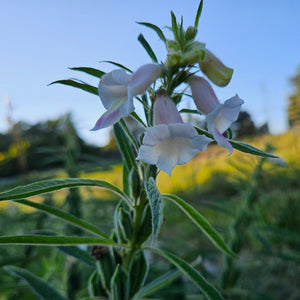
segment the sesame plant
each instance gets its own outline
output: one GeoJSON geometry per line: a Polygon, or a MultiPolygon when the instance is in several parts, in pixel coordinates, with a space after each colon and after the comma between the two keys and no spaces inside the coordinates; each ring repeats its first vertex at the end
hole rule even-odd
{"type": "MultiPolygon", "coordinates": [[[[201,42],[196,39],[199,20],[203,4],[202,0],[197,10],[194,23],[186,28],[183,23],[183,18],[179,21],[171,11],[171,25],[166,30],[171,37],[167,38],[163,30],[151,23],[139,22],[153,31],[160,39],[167,52],[167,57],[159,60],[143,35],[139,35],[138,40],[146,51],[151,61],[141,66],[134,72],[120,63],[109,61],[116,69],[106,73],[94,68],[86,67],[71,68],[99,78],[100,82],[97,88],[79,80],[72,79],[55,81],[57,83],[75,87],[99,97],[106,111],[97,121],[92,130],[100,130],[107,127],[113,126],[115,137],[123,158],[123,188],[118,187],[107,181],[81,178],[57,179],[38,182],[0,193],[0,201],[12,201],[38,209],[79,228],[81,232],[80,236],[64,236],[51,231],[33,235],[4,236],[0,238],[1,245],[15,244],[66,247],[68,254],[93,265],[94,271],[90,278],[87,278],[89,294],[86,299],[144,299],[182,274],[194,283],[204,297],[215,300],[224,299],[218,289],[203,277],[194,262],[188,262],[173,252],[158,247],[159,234],[164,218],[163,204],[167,201],[174,203],[217,248],[232,260],[237,256],[227,245],[221,236],[199,211],[175,194],[161,194],[157,187],[157,177],[160,172],[166,172],[170,177],[175,166],[185,164],[201,151],[210,151],[208,145],[213,142],[226,149],[229,155],[235,150],[264,157],[275,157],[270,154],[246,144],[233,140],[230,126],[237,118],[244,101],[236,94],[223,103],[219,101],[211,84],[224,87],[230,82],[234,70],[226,66],[201,42]],[[29,197],[68,188],[77,188],[84,186],[105,189],[115,194],[120,200],[112,217],[113,231],[107,232],[73,214],[45,204],[31,201],[29,197]],[[173,264],[178,270],[163,274],[152,282],[146,281],[149,269],[149,258],[159,256],[173,264]],[[205,115],[207,127],[201,128],[189,123],[184,122],[183,114],[205,115]],[[185,109],[178,110],[177,105],[185,98],[194,102],[196,109],[185,109]],[[139,112],[134,108],[137,102],[141,103],[143,109],[139,112]],[[85,249],[83,245],[91,248],[91,254],[85,249]]],[[[35,292],[43,299],[67,299],[63,295],[37,276],[24,269],[14,266],[7,266],[6,270],[15,276],[22,277],[35,292]]]]}

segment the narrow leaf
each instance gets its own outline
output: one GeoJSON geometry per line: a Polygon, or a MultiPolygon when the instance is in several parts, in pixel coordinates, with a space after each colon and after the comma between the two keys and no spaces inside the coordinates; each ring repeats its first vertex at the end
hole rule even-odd
{"type": "Polygon", "coordinates": [[[158,60],[151,47],[142,34],[141,33],[138,37],[138,40],[142,45],[152,60],[153,62],[157,63],[158,61],[158,60]]]}
{"type": "Polygon", "coordinates": [[[178,206],[202,231],[212,242],[215,246],[225,253],[231,256],[236,257],[236,256],[232,251],[226,244],[222,238],[205,218],[193,207],[182,199],[176,196],[177,195],[168,194],[164,194],[163,197],[165,199],[170,200],[178,206]]]}
{"type": "Polygon", "coordinates": [[[166,43],[166,39],[161,29],[157,26],[151,23],[141,22],[137,22],[138,24],[143,25],[150,28],[154,30],[162,41],[166,43]]]}
{"type": "Polygon", "coordinates": [[[58,246],[57,248],[64,253],[69,255],[91,266],[95,266],[95,260],[88,252],[83,250],[76,246],[58,246]]]}
{"type": "MultiPolygon", "coordinates": [[[[149,295],[163,288],[172,282],[176,279],[183,275],[182,271],[175,269],[176,270],[171,270],[153,280],[140,289],[138,293],[136,294],[135,295],[134,299],[139,299],[149,295]]],[[[200,263],[199,262],[199,258],[197,258],[193,263],[192,261],[191,266],[195,266],[200,263]]]]}
{"type": "Polygon", "coordinates": [[[182,109],[178,112],[182,113],[186,113],[195,114],[201,115],[201,114],[198,110],[194,109],[196,110],[190,109],[182,109]]]}
{"type": "Polygon", "coordinates": [[[99,78],[100,78],[106,73],[102,71],[94,68],[86,67],[73,67],[68,69],[78,71],[80,71],[96,77],[99,78]]]}
{"type": "Polygon", "coordinates": [[[59,236],[55,236],[33,235],[21,235],[17,236],[0,236],[0,244],[5,245],[31,245],[50,246],[73,245],[110,245],[119,247],[123,247],[124,245],[115,242],[109,239],[102,238],[86,237],[59,236]]]}
{"type": "Polygon", "coordinates": [[[111,280],[111,292],[112,296],[111,299],[125,300],[129,300],[129,275],[127,271],[120,265],[117,265],[115,272],[111,280]]]}
{"type": "Polygon", "coordinates": [[[155,181],[151,176],[148,181],[145,182],[145,188],[147,196],[148,197],[152,215],[152,233],[153,241],[158,234],[162,222],[163,216],[162,200],[161,195],[157,188],[155,181]]]}
{"type": "Polygon", "coordinates": [[[256,148],[252,146],[245,143],[236,141],[229,139],[228,140],[234,148],[242,152],[251,154],[263,157],[272,158],[278,158],[278,156],[272,154],[256,148]]]}
{"type": "Polygon", "coordinates": [[[123,69],[129,72],[129,73],[133,73],[133,71],[121,64],[113,61],[100,61],[103,62],[108,63],[114,65],[123,69]]]}
{"type": "Polygon", "coordinates": [[[149,295],[157,291],[166,286],[176,279],[182,275],[182,272],[179,270],[172,270],[168,272],[152,281],[140,289],[136,295],[135,293],[134,299],[139,299],[149,295]]]}
{"type": "Polygon", "coordinates": [[[119,122],[119,123],[121,126],[124,132],[125,132],[131,143],[135,148],[135,151],[138,151],[139,147],[135,138],[127,126],[127,125],[123,119],[122,118],[119,122]]]}
{"type": "Polygon", "coordinates": [[[180,258],[173,254],[167,251],[153,248],[146,248],[164,257],[177,267],[179,269],[190,279],[194,282],[206,297],[207,299],[216,300],[224,300],[224,299],[217,289],[211,284],[195,269],[189,264],[180,258]]]}
{"type": "Polygon", "coordinates": [[[8,272],[14,276],[23,278],[37,295],[40,296],[41,299],[46,300],[66,300],[68,299],[64,297],[56,290],[45,281],[39,278],[30,272],[22,268],[14,266],[5,266],[4,269],[8,272]]]}
{"type": "Polygon", "coordinates": [[[180,42],[179,37],[178,30],[178,26],[175,14],[174,15],[173,11],[171,11],[171,17],[172,25],[172,29],[174,36],[175,40],[179,42],[180,42]]]}
{"type": "Polygon", "coordinates": [[[101,236],[105,238],[108,238],[108,236],[100,231],[98,228],[85,221],[78,218],[68,213],[61,210],[41,203],[37,203],[24,199],[20,200],[14,200],[14,202],[23,204],[24,205],[32,207],[49,214],[61,219],[69,223],[86,231],[88,231],[101,236]]]}
{"type": "Polygon", "coordinates": [[[124,131],[122,127],[118,122],[114,126],[114,132],[118,145],[123,157],[125,163],[126,163],[128,170],[130,170],[133,168],[137,169],[137,166],[135,154],[134,155],[133,150],[126,133],[124,131]]]}
{"type": "Polygon", "coordinates": [[[198,8],[197,11],[195,19],[194,26],[195,27],[197,28],[198,26],[199,21],[201,14],[203,6],[203,0],[201,0],[198,8]]]}
{"type": "Polygon", "coordinates": [[[61,84],[74,87],[88,92],[95,95],[98,95],[98,90],[97,88],[86,83],[80,82],[76,80],[70,79],[66,80],[61,80],[55,81],[49,84],[49,85],[56,84],[61,84]]]}
{"type": "Polygon", "coordinates": [[[0,192],[0,201],[7,200],[16,200],[37,195],[43,194],[55,191],[62,189],[75,187],[86,186],[102,187],[114,193],[118,196],[127,201],[129,201],[126,195],[117,187],[105,181],[99,180],[88,179],[76,178],[70,178],[66,179],[62,179],[48,180],[42,181],[27,185],[17,187],[8,191],[0,192]]]}

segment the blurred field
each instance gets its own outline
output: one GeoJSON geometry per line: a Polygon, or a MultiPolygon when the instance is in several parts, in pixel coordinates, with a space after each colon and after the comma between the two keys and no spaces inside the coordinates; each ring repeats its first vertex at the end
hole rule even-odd
{"type": "MultiPolygon", "coordinates": [[[[176,167],[171,178],[161,171],[158,178],[159,188],[162,193],[176,193],[194,205],[214,226],[229,244],[237,234],[242,236],[242,247],[233,269],[239,269],[238,280],[231,281],[230,288],[225,288],[229,299],[240,300],[254,299],[299,300],[300,290],[298,284],[300,280],[299,268],[300,258],[299,254],[300,244],[299,228],[300,224],[300,134],[292,131],[277,136],[265,135],[242,141],[262,149],[272,150],[274,154],[280,156],[278,160],[263,159],[236,151],[228,158],[226,151],[215,145],[209,146],[208,150],[198,155],[188,164],[176,167]],[[246,215],[251,220],[236,228],[235,221],[243,211],[243,206],[249,195],[253,198],[246,215]]],[[[158,243],[161,247],[168,248],[191,262],[197,257],[201,257],[200,272],[221,289],[223,275],[228,268],[224,257],[188,219],[185,215],[170,203],[165,203],[164,209],[165,217],[158,243]]],[[[8,262],[28,268],[63,291],[68,286],[67,269],[74,260],[61,254],[58,250],[52,251],[46,247],[10,247],[3,249],[0,258],[0,267],[8,262]]],[[[28,233],[43,229],[52,230],[59,233],[71,232],[62,222],[20,205],[5,202],[0,204],[0,235],[11,235],[28,233]]],[[[108,233],[112,227],[112,218],[118,199],[102,189],[79,188],[82,201],[82,218],[98,226],[108,233]]],[[[0,276],[0,300],[9,299],[34,299],[29,289],[20,281],[15,291],[14,280],[5,273],[0,276]]],[[[79,171],[79,177],[86,178],[104,179],[122,188],[122,166],[117,164],[111,166],[79,171]]],[[[154,296],[161,299],[202,299],[194,288],[182,278],[171,287],[163,290],[154,296]]],[[[33,201],[41,201],[68,210],[68,205],[65,200],[68,194],[68,189],[41,197],[32,197],[33,201]]],[[[153,280],[162,271],[171,268],[167,263],[154,257],[150,276],[153,280]]],[[[66,178],[67,174],[62,168],[54,172],[48,173],[44,177],[66,178]]],[[[83,288],[85,282],[77,293],[78,299],[88,292],[83,288]]],[[[43,174],[32,174],[32,180],[43,179],[43,174]]],[[[89,274],[89,269],[83,269],[83,274],[89,274]]]]}

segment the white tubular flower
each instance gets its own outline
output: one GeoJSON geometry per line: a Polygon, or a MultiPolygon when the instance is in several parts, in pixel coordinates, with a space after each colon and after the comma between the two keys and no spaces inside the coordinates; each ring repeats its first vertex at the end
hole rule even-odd
{"type": "Polygon", "coordinates": [[[140,147],[137,159],[149,164],[153,164],[171,176],[173,168],[177,165],[183,165],[193,158],[199,151],[205,151],[208,143],[209,143],[213,140],[203,135],[199,135],[193,126],[188,123],[184,123],[173,101],[164,95],[158,95],[158,96],[154,104],[154,126],[147,128],[143,141],[143,145],[140,147]]]}
{"type": "Polygon", "coordinates": [[[225,101],[223,105],[222,103],[221,105],[208,81],[203,78],[198,76],[190,76],[189,82],[191,89],[193,98],[198,109],[207,115],[206,116],[208,130],[213,136],[219,145],[228,149],[230,155],[233,150],[232,146],[222,134],[231,126],[231,124],[237,120],[241,107],[244,101],[237,96],[237,95],[225,101]]]}
{"type": "Polygon", "coordinates": [[[134,111],[133,98],[134,97],[145,92],[149,87],[161,74],[162,70],[162,66],[158,64],[146,64],[140,68],[130,76],[126,72],[125,70],[121,69],[114,70],[102,76],[98,88],[99,95],[103,105],[107,110],[99,119],[92,130],[96,130],[111,126],[120,120],[122,116],[127,116],[134,111]]]}

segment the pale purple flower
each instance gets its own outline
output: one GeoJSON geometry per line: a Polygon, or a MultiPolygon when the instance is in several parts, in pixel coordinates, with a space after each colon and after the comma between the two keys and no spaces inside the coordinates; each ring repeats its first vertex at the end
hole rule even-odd
{"type": "Polygon", "coordinates": [[[137,159],[149,164],[153,164],[165,172],[170,176],[174,167],[177,165],[183,165],[193,158],[199,151],[205,151],[208,143],[209,143],[213,140],[203,135],[199,135],[193,126],[188,123],[184,123],[173,101],[165,95],[158,95],[158,96],[154,104],[154,126],[147,128],[143,141],[143,144],[140,148],[137,159]]]}
{"type": "Polygon", "coordinates": [[[210,84],[203,78],[195,75],[190,77],[189,82],[191,89],[193,98],[198,109],[206,115],[207,125],[208,130],[213,136],[219,145],[228,149],[230,155],[233,150],[232,145],[228,141],[222,134],[231,126],[231,124],[237,120],[241,107],[244,101],[240,99],[237,95],[225,101],[224,104],[220,104],[210,84]]]}
{"type": "Polygon", "coordinates": [[[162,66],[158,64],[146,64],[141,67],[135,72],[131,76],[127,74],[125,70],[121,69],[114,70],[102,76],[98,88],[99,95],[104,107],[107,110],[99,119],[92,130],[98,130],[112,125],[119,121],[123,116],[127,116],[134,111],[133,98],[134,97],[145,92],[156,79],[161,76],[162,66]]]}

